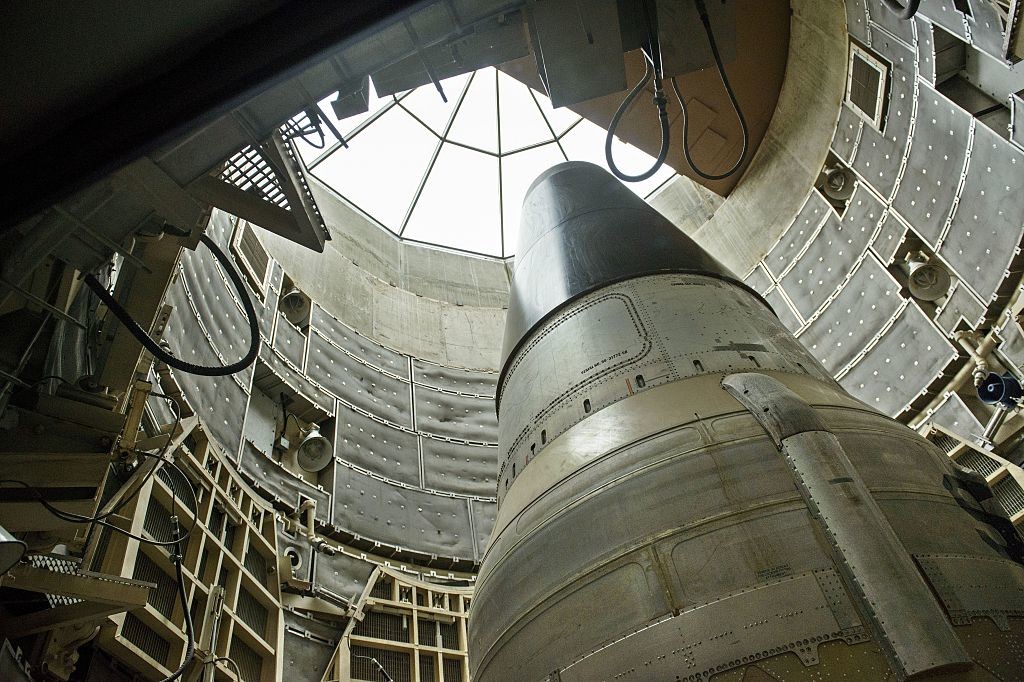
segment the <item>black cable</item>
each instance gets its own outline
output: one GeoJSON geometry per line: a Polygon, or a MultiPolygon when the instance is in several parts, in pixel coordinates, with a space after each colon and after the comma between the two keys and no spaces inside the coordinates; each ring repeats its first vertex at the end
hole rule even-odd
{"type": "Polygon", "coordinates": [[[185,629],[187,641],[186,652],[184,659],[178,669],[160,682],[172,682],[180,678],[191,663],[195,655],[195,634],[184,579],[182,567],[183,556],[180,543],[183,539],[180,533],[177,516],[172,514],[172,519],[176,544],[174,553],[171,558],[174,563],[181,604],[185,621],[185,629]]]}
{"type": "Polygon", "coordinates": [[[669,152],[670,140],[670,128],[667,109],[667,101],[662,84],[663,76],[657,25],[656,6],[649,0],[645,0],[642,4],[647,34],[647,43],[642,49],[645,60],[645,73],[643,77],[626,96],[616,111],[608,128],[605,143],[605,156],[608,167],[617,178],[625,182],[639,182],[652,177],[662,166],[669,152]],[[637,175],[629,175],[621,171],[614,162],[612,148],[614,133],[626,111],[631,107],[636,98],[651,80],[655,81],[653,102],[658,111],[661,134],[661,148],[653,165],[646,171],[637,175]]]}
{"type": "Polygon", "coordinates": [[[260,335],[258,325],[258,317],[251,299],[237,270],[224,253],[209,236],[202,234],[200,239],[224,268],[242,301],[247,318],[250,334],[250,346],[245,356],[236,362],[220,367],[196,365],[185,361],[164,350],[148,334],[112,296],[100,282],[91,274],[85,277],[85,282],[129,331],[155,358],[173,368],[191,374],[206,376],[225,376],[244,370],[254,362],[259,352],[260,335]]]}
{"type": "Polygon", "coordinates": [[[703,0],[697,0],[698,11],[707,36],[712,54],[719,74],[740,124],[742,135],[742,147],[740,156],[732,167],[722,174],[711,174],[704,171],[697,166],[692,159],[689,146],[688,129],[689,118],[685,101],[680,91],[675,76],[670,79],[673,90],[679,102],[682,113],[683,125],[683,148],[685,159],[693,171],[701,178],[712,181],[724,179],[734,174],[745,161],[749,144],[749,130],[745,119],[727,75],[714,37],[706,7],[703,0]]]}
{"type": "Polygon", "coordinates": [[[239,682],[244,682],[240,669],[235,661],[229,657],[217,657],[212,660],[209,663],[215,664],[219,662],[224,662],[230,664],[239,682]]]}
{"type": "MultiPolygon", "coordinates": [[[[162,463],[153,467],[132,493],[119,502],[111,510],[94,516],[85,516],[59,508],[48,502],[36,488],[20,480],[14,479],[1,479],[0,484],[14,483],[33,492],[37,500],[49,513],[66,522],[99,525],[141,542],[157,546],[170,546],[175,544],[175,540],[165,541],[153,540],[131,533],[104,520],[118,511],[134,498],[161,466],[166,465],[172,467],[187,484],[193,501],[192,513],[193,517],[192,524],[182,539],[188,538],[194,530],[198,522],[198,499],[194,487],[180,467],[166,458],[173,435],[180,420],[180,409],[172,397],[157,393],[150,393],[156,397],[167,399],[174,406],[176,418],[163,449],[159,455],[142,452],[137,452],[142,456],[158,459],[162,463]]],[[[172,481],[170,485],[173,499],[177,499],[176,488],[172,481]]]]}
{"type": "Polygon", "coordinates": [[[908,20],[913,18],[916,14],[920,4],[920,0],[910,0],[904,5],[897,0],[882,0],[887,8],[901,19],[908,20]]]}
{"type": "MultiPolygon", "coordinates": [[[[55,506],[45,500],[37,490],[23,481],[12,479],[6,479],[0,480],[0,484],[9,482],[17,484],[34,492],[38,500],[50,513],[67,522],[92,524],[100,523],[120,510],[133,499],[145,485],[155,474],[160,465],[152,468],[131,494],[127,495],[108,511],[92,516],[87,516],[68,511],[55,506]]],[[[178,467],[166,459],[171,442],[181,418],[180,409],[174,399],[169,396],[157,393],[150,393],[156,397],[167,399],[171,403],[175,413],[175,420],[160,455],[152,455],[148,453],[141,452],[137,453],[157,459],[172,466],[184,475],[178,467]]],[[[197,499],[193,487],[192,496],[198,509],[197,499]]]]}

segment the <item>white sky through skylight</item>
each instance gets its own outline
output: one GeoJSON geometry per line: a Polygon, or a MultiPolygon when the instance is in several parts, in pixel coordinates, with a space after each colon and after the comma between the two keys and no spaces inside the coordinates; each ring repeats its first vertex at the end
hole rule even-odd
{"type": "MultiPolygon", "coordinates": [[[[346,148],[324,127],[325,139],[322,145],[316,133],[295,139],[299,152],[311,173],[364,214],[401,238],[498,258],[514,256],[523,199],[531,182],[549,167],[568,160],[586,160],[605,166],[604,152],[605,130],[565,108],[553,109],[547,97],[492,67],[440,81],[449,102],[445,103],[432,83],[394,96],[379,98],[372,91],[369,112],[339,121],[334,119],[329,99],[321,102],[320,111],[329,117],[349,144],[346,148]]],[[[647,153],[616,140],[613,146],[616,162],[626,174],[646,170],[654,161],[647,153]]],[[[644,199],[676,174],[665,165],[650,180],[626,185],[644,199]]]]}

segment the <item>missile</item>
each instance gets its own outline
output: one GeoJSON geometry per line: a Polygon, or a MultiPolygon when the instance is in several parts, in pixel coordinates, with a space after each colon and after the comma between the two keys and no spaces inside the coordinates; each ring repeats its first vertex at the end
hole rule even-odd
{"type": "Polygon", "coordinates": [[[1019,679],[1024,666],[1024,570],[1021,540],[1000,514],[982,478],[958,466],[930,441],[850,396],[780,322],[765,301],[656,211],[596,165],[571,161],[551,168],[534,181],[525,199],[496,400],[500,458],[497,519],[479,575],[468,626],[472,678],[478,682],[890,679],[1019,679]]]}

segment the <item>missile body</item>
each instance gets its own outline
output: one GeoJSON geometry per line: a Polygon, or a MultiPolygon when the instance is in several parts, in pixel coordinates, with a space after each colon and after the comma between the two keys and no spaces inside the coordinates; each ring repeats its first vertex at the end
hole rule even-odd
{"type": "Polygon", "coordinates": [[[919,435],[849,396],[785,328],[764,301],[649,206],[595,165],[572,162],[552,168],[537,179],[526,196],[497,396],[501,458],[497,519],[478,581],[469,624],[471,669],[476,682],[659,680],[977,679],[1023,679],[1024,578],[1019,537],[998,517],[982,483],[919,435]]]}

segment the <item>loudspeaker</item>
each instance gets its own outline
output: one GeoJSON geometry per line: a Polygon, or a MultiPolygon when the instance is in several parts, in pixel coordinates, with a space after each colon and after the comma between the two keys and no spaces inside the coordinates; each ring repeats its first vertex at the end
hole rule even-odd
{"type": "Polygon", "coordinates": [[[311,303],[310,298],[297,288],[293,287],[283,295],[280,300],[280,307],[281,311],[290,322],[297,326],[303,326],[309,314],[311,303]]]}
{"type": "Polygon", "coordinates": [[[983,382],[977,388],[978,395],[982,402],[991,405],[1000,405],[1007,408],[1015,408],[1024,393],[1020,384],[1015,377],[1008,373],[1001,376],[995,373],[989,373],[983,382]]]}
{"type": "Polygon", "coordinates": [[[908,284],[912,296],[923,301],[935,301],[945,296],[948,292],[952,282],[949,274],[943,266],[929,261],[925,255],[919,252],[907,256],[910,269],[908,284]]]}

